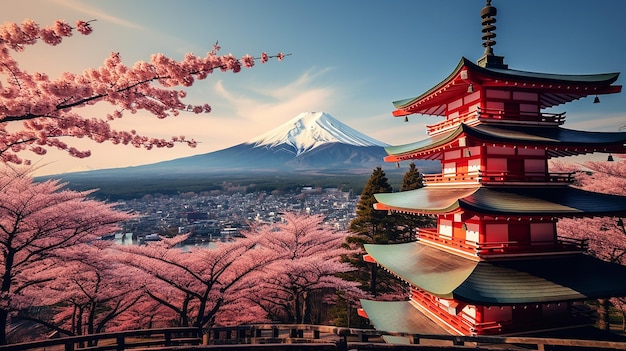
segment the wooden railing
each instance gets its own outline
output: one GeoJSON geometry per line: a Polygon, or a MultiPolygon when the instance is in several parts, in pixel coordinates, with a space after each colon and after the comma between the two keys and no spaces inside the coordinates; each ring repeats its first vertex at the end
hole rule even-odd
{"type": "Polygon", "coordinates": [[[566,116],[565,112],[561,113],[524,112],[511,112],[495,109],[484,109],[479,108],[452,118],[447,119],[441,122],[431,125],[426,126],[428,135],[436,135],[450,130],[456,128],[459,124],[464,123],[470,125],[493,122],[504,123],[525,123],[531,125],[561,125],[565,123],[566,116]]]}
{"type": "Polygon", "coordinates": [[[566,116],[565,112],[560,113],[524,112],[511,112],[495,109],[484,109],[478,108],[477,111],[478,118],[483,122],[497,121],[518,122],[532,122],[532,124],[538,124],[561,125],[565,123],[566,116]]]}
{"type": "Polygon", "coordinates": [[[447,119],[441,122],[431,125],[426,126],[428,134],[432,136],[445,132],[457,127],[459,124],[463,123],[471,125],[478,123],[478,111],[474,110],[458,116],[453,118],[447,119]]]}
{"type": "MultiPolygon", "coordinates": [[[[551,346],[565,346],[569,350],[580,348],[591,348],[613,350],[626,350],[626,342],[551,338],[495,336],[466,336],[460,335],[411,333],[315,325],[291,324],[260,324],[230,327],[212,328],[206,331],[204,341],[200,346],[198,339],[181,342],[179,338],[170,338],[170,345],[161,340],[161,344],[153,343],[143,343],[142,350],[317,350],[396,350],[419,349],[430,350],[434,347],[439,350],[443,350],[446,344],[455,349],[487,350],[516,348],[522,346],[542,351],[551,346]],[[387,344],[382,341],[381,336],[396,336],[405,337],[410,344],[387,344]]],[[[139,347],[139,342],[131,342],[131,339],[144,338],[157,335],[165,336],[168,332],[186,334],[199,332],[194,328],[171,328],[133,331],[106,334],[110,340],[112,335],[120,343],[93,347],[77,348],[75,343],[91,340],[104,340],[101,334],[56,339],[43,341],[0,346],[0,350],[20,351],[25,350],[127,350],[139,347]]]]}
{"type": "Polygon", "coordinates": [[[480,243],[474,241],[445,236],[443,236],[434,229],[419,229],[418,234],[418,238],[443,245],[450,248],[475,255],[479,255],[483,257],[491,255],[514,254],[544,252],[550,251],[553,252],[578,251],[583,252],[588,250],[588,239],[581,239],[561,236],[557,236],[556,240],[552,241],[535,241],[521,242],[517,241],[495,242],[480,243]]]}
{"type": "Polygon", "coordinates": [[[510,183],[514,182],[527,183],[540,183],[571,184],[574,180],[574,173],[556,172],[551,173],[541,172],[527,172],[521,173],[517,172],[495,171],[481,171],[477,172],[471,172],[451,174],[427,174],[423,176],[425,185],[443,185],[453,183],[480,183],[484,184],[495,183],[510,183]]]}
{"type": "Polygon", "coordinates": [[[90,351],[127,350],[141,348],[159,348],[175,346],[194,345],[198,345],[202,344],[202,333],[200,329],[188,327],[186,328],[172,328],[141,330],[74,336],[0,346],[0,351],[45,350],[52,350],[75,351],[81,350],[90,351]]]}

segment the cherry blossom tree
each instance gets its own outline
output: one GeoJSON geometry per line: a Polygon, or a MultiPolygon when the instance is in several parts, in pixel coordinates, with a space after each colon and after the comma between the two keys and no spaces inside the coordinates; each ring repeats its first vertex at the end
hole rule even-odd
{"type": "Polygon", "coordinates": [[[259,226],[253,230],[260,238],[259,245],[269,249],[278,259],[265,267],[255,281],[249,281],[251,285],[247,297],[265,311],[270,319],[290,323],[322,323],[313,311],[321,311],[322,304],[337,292],[363,297],[364,293],[358,287],[360,283],[343,280],[337,275],[354,269],[348,262],[341,262],[341,256],[351,252],[342,246],[347,233],[336,231],[324,224],[323,215],[301,215],[288,213],[283,216],[283,223],[259,226]]]}
{"type": "MultiPolygon", "coordinates": [[[[559,220],[557,227],[560,235],[580,239],[588,239],[589,252],[602,260],[626,265],[626,231],[623,218],[607,217],[595,217],[593,218],[568,218],[559,220]]],[[[619,159],[614,162],[589,161],[580,165],[562,162],[551,162],[551,171],[562,172],[573,172],[575,176],[575,186],[590,191],[602,193],[626,196],[626,159],[619,159]]],[[[599,302],[600,327],[608,331],[609,325],[608,312],[609,300],[602,299],[599,302]]],[[[610,300],[612,304],[621,310],[624,323],[622,327],[626,331],[626,297],[617,297],[610,300]]]]}
{"type": "Polygon", "coordinates": [[[5,166],[0,169],[0,344],[7,343],[6,330],[11,317],[29,301],[24,301],[30,289],[34,289],[41,284],[51,282],[58,278],[61,271],[60,263],[68,258],[63,255],[63,250],[85,243],[93,242],[98,237],[116,231],[118,222],[130,219],[131,215],[114,210],[112,205],[89,199],[90,192],[80,192],[63,189],[65,184],[58,181],[34,182],[31,176],[32,168],[16,168],[5,166]]]}
{"type": "Polygon", "coordinates": [[[125,263],[143,270],[155,279],[153,283],[147,286],[147,294],[158,303],[174,312],[176,319],[169,322],[173,325],[184,326],[194,326],[200,328],[249,321],[259,314],[251,311],[244,305],[241,293],[248,285],[246,280],[255,278],[255,273],[276,259],[268,248],[259,247],[257,237],[239,238],[233,242],[217,243],[215,247],[202,247],[180,248],[187,235],[181,235],[173,238],[165,238],[161,241],[139,246],[121,246],[117,249],[124,253],[120,258],[125,263]]]}
{"type": "MultiPolygon", "coordinates": [[[[113,242],[100,240],[87,243],[82,243],[59,249],[57,255],[62,258],[53,268],[57,274],[55,279],[29,290],[29,295],[21,297],[28,305],[43,306],[51,306],[52,313],[38,315],[20,314],[20,318],[34,321],[66,335],[78,335],[99,333],[116,330],[116,325],[113,321],[137,307],[142,299],[146,299],[141,271],[116,262],[109,252],[113,242]]],[[[136,328],[142,326],[135,324],[136,328]]]]}
{"type": "Polygon", "coordinates": [[[258,58],[263,63],[272,58],[282,59],[287,55],[280,53],[272,57],[264,53],[257,58],[247,55],[237,59],[231,54],[218,56],[220,46],[216,43],[204,57],[188,54],[179,62],[160,53],[152,55],[150,62],[140,61],[131,66],[123,65],[120,53],[112,52],[101,67],[88,69],[81,73],[64,72],[56,80],[41,72],[29,73],[21,68],[13,54],[24,51],[27,47],[40,43],[56,46],[75,32],[87,35],[92,32],[91,21],[77,21],[74,28],[64,21],[58,20],[51,26],[43,27],[28,18],[22,24],[6,23],[0,26],[0,99],[0,135],[0,161],[7,163],[29,163],[18,155],[21,151],[28,150],[40,155],[45,154],[47,149],[52,148],[63,150],[76,157],[89,157],[90,150],[79,150],[62,140],[67,137],[88,138],[100,143],[108,141],[114,144],[130,145],[146,149],[171,147],[176,143],[185,143],[193,147],[197,141],[187,139],[183,136],[175,136],[168,140],[139,135],[135,130],[119,131],[111,128],[110,122],[124,117],[125,113],[144,111],[160,119],[178,115],[182,110],[196,113],[211,112],[210,104],[190,105],[182,102],[187,92],[173,88],[192,86],[196,80],[204,79],[216,70],[223,71],[240,72],[243,67],[252,68],[258,58]],[[89,107],[97,104],[110,104],[110,112],[104,116],[94,117],[86,116],[92,111],[89,107]],[[21,128],[9,127],[17,122],[23,123],[21,128]]]}

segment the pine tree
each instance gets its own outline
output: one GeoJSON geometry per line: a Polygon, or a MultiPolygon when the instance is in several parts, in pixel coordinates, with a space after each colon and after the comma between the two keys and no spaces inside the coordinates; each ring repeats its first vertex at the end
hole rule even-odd
{"type": "Polygon", "coordinates": [[[405,191],[412,190],[420,188],[424,186],[424,181],[423,176],[416,167],[415,163],[411,162],[409,169],[404,175],[400,191],[405,191]]]}
{"type": "MultiPolygon", "coordinates": [[[[437,221],[435,219],[425,215],[407,214],[397,214],[400,218],[400,222],[404,228],[404,236],[399,240],[406,241],[415,240],[415,233],[418,228],[425,228],[434,226],[437,221]]],[[[400,191],[406,191],[418,189],[425,186],[423,175],[419,171],[414,163],[412,161],[409,167],[409,169],[404,175],[400,191]]]]}
{"type": "Polygon", "coordinates": [[[389,215],[384,211],[375,210],[373,206],[376,201],[374,194],[391,192],[392,188],[389,184],[385,173],[381,167],[376,167],[362,192],[360,199],[357,205],[356,216],[350,224],[351,235],[346,238],[347,245],[360,248],[360,253],[344,258],[352,263],[358,270],[350,274],[352,279],[359,281],[364,286],[369,285],[369,292],[375,296],[380,292],[388,292],[396,290],[394,278],[388,275],[378,281],[378,270],[376,264],[365,262],[362,257],[365,252],[362,244],[384,244],[397,241],[400,232],[398,228],[398,216],[389,215]]]}

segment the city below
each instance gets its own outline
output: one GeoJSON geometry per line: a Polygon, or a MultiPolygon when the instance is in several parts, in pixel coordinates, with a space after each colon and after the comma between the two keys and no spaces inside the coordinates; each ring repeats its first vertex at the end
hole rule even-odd
{"type": "Polygon", "coordinates": [[[218,192],[183,193],[178,195],[147,195],[142,198],[120,202],[117,208],[137,215],[135,219],[121,223],[121,231],[104,239],[116,240],[119,244],[139,244],[181,234],[192,233],[187,241],[187,245],[205,245],[215,241],[229,241],[240,235],[240,231],[249,227],[249,223],[274,223],[280,220],[279,215],[285,212],[304,213],[324,216],[327,224],[338,230],[347,230],[351,221],[355,216],[358,197],[349,191],[342,191],[336,188],[303,187],[296,191],[282,192],[276,191],[269,193],[262,192],[225,194],[218,192]]]}

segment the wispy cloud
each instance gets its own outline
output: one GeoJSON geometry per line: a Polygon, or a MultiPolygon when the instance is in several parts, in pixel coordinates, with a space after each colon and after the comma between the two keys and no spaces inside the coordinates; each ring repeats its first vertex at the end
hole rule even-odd
{"type": "Polygon", "coordinates": [[[86,3],[81,1],[71,0],[52,0],[53,3],[66,7],[78,12],[81,12],[92,17],[98,20],[108,21],[118,25],[137,30],[147,30],[143,27],[134,22],[129,21],[122,18],[111,15],[106,13],[102,10],[95,7],[91,6],[86,3]]]}
{"type": "Polygon", "coordinates": [[[314,87],[315,78],[326,73],[328,69],[317,71],[310,70],[304,73],[294,80],[278,87],[252,88],[253,94],[248,95],[240,90],[234,91],[229,90],[221,80],[214,85],[215,92],[225,101],[235,108],[235,113],[238,117],[248,120],[287,118],[292,117],[301,112],[314,111],[327,111],[332,109],[337,100],[337,92],[335,88],[329,87],[314,87]]]}
{"type": "Polygon", "coordinates": [[[567,128],[580,130],[599,131],[618,132],[620,127],[624,126],[626,123],[626,114],[621,113],[611,115],[601,114],[591,114],[579,115],[571,119],[568,116],[567,128]]]}

